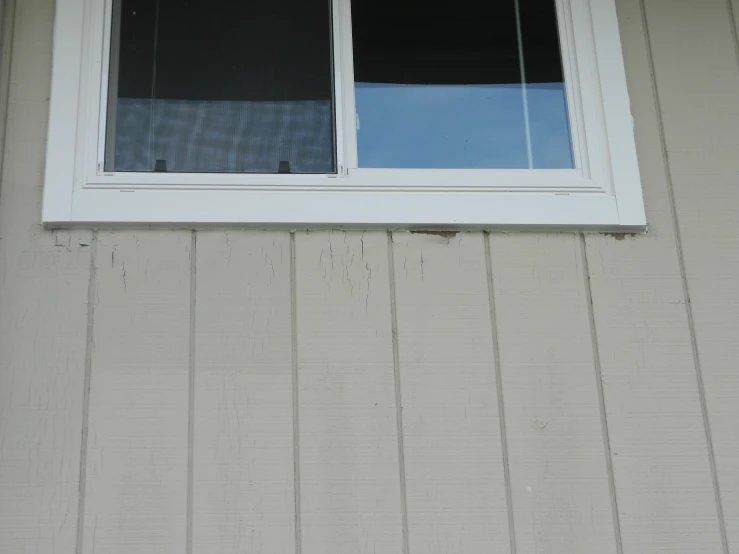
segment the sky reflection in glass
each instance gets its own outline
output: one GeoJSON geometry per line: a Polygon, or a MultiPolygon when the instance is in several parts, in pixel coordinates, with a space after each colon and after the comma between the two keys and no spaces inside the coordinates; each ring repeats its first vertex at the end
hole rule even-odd
{"type": "Polygon", "coordinates": [[[524,109],[524,97],[521,84],[469,85],[411,85],[355,83],[359,167],[369,168],[511,169],[548,169],[573,167],[564,87],[562,83],[528,84],[526,89],[529,123],[529,132],[527,137],[524,109]],[[527,141],[530,141],[531,161],[530,165],[527,141]]]}

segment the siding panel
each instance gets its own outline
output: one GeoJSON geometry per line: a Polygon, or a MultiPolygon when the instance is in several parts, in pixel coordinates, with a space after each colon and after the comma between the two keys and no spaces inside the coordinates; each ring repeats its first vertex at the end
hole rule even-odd
{"type": "Polygon", "coordinates": [[[71,554],[75,551],[78,504],[78,491],[85,369],[87,305],[90,262],[91,232],[44,232],[39,225],[50,73],[53,6],[48,1],[19,1],[16,11],[8,117],[0,198],[0,551],[4,553],[71,554]]]}
{"type": "MultiPolygon", "coordinates": [[[[292,275],[288,232],[199,232],[195,354],[195,404],[189,407],[191,232],[100,232],[95,261],[96,280],[90,283],[91,231],[44,231],[39,225],[54,1],[22,0],[17,5],[0,209],[0,552],[75,553],[79,489],[85,490],[82,553],[187,553],[189,409],[194,409],[193,553],[291,552],[302,533],[303,554],[403,552],[403,523],[394,362],[400,362],[409,552],[419,554],[509,552],[510,546],[498,397],[504,398],[517,552],[615,552],[603,452],[579,249],[572,235],[493,235],[491,250],[503,388],[497,389],[482,234],[463,233],[453,238],[395,233],[394,253],[399,359],[394,361],[386,233],[298,233],[292,275]],[[88,441],[79,483],[85,397],[86,324],[94,313],[88,441]],[[301,513],[295,514],[294,454],[300,454],[301,513]],[[298,364],[298,406],[293,406],[291,364],[298,364]],[[297,312],[297,360],[293,356],[291,308],[297,312]],[[294,452],[293,413],[300,423],[299,452],[294,452]],[[88,285],[93,284],[94,304],[87,304],[88,285]],[[291,304],[291,278],[298,306],[291,304]]],[[[722,543],[681,271],[682,252],[730,550],[739,551],[739,376],[739,249],[736,145],[739,138],[739,69],[729,6],[739,15],[739,0],[645,0],[652,50],[646,46],[640,0],[617,0],[651,233],[645,236],[585,236],[623,548],[625,554],[719,553],[722,543]],[[676,235],[669,191],[673,190],[683,249],[676,235]],[[651,69],[655,72],[662,114],[655,103],[651,69]]]]}
{"type": "Polygon", "coordinates": [[[191,232],[142,231],[138,232],[100,233],[95,263],[97,280],[90,398],[83,553],[104,552],[112,554],[182,554],[185,550],[187,498],[190,272],[191,232]]]}
{"type": "Polygon", "coordinates": [[[398,342],[402,404],[410,552],[414,554],[478,554],[510,551],[502,449],[483,235],[462,233],[452,238],[406,233],[393,233],[397,306],[398,342]]]}
{"type": "Polygon", "coordinates": [[[398,460],[397,433],[386,234],[381,232],[312,232],[295,234],[295,249],[298,375],[299,391],[299,441],[302,554],[368,554],[376,552],[402,552],[402,525],[398,460]]]}
{"type": "MultiPolygon", "coordinates": [[[[663,148],[639,0],[620,0],[618,4],[622,37],[649,227],[649,234],[632,237],[587,236],[586,241],[597,333],[624,553],[719,553],[722,549],[686,311],[663,148]]],[[[671,18],[672,1],[653,14],[657,18],[671,18]]]]}
{"type": "Polygon", "coordinates": [[[733,24],[727,1],[669,2],[650,0],[648,4],[649,25],[656,69],[655,73],[662,109],[684,261],[707,409],[730,551],[739,551],[739,372],[736,367],[739,356],[739,194],[736,148],[739,143],[739,70],[733,24]]]}
{"type": "Polygon", "coordinates": [[[197,274],[195,352],[193,539],[193,554],[221,554],[241,552],[295,553],[294,519],[295,515],[293,452],[290,273],[290,241],[288,232],[230,232],[199,232],[197,240],[197,274]]]}
{"type": "Polygon", "coordinates": [[[581,248],[578,237],[571,235],[491,235],[490,242],[503,390],[517,544],[520,552],[541,552],[566,554],[615,553],[616,547],[599,398],[595,372],[581,248]]]}

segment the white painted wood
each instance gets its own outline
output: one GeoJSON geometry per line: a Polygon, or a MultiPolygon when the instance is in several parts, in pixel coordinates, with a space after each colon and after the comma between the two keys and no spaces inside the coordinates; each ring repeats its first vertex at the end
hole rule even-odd
{"type": "Polygon", "coordinates": [[[736,184],[739,171],[735,146],[739,141],[739,71],[734,23],[726,2],[676,3],[650,0],[647,7],[656,78],[663,115],[688,290],[690,297],[701,373],[705,388],[706,405],[730,553],[739,550],[739,372],[736,367],[739,354],[739,191],[736,184]]]}
{"type": "Polygon", "coordinates": [[[343,52],[333,58],[341,65],[336,72],[337,86],[340,157],[353,164],[331,175],[167,174],[106,173],[101,170],[102,158],[101,137],[105,137],[106,83],[110,25],[105,24],[111,0],[58,0],[53,84],[43,222],[48,225],[91,223],[120,223],[293,225],[314,224],[365,227],[375,225],[466,225],[473,226],[520,225],[529,227],[590,226],[642,229],[646,226],[615,11],[615,0],[558,0],[557,7],[568,36],[563,43],[564,62],[572,118],[582,117],[582,124],[572,125],[580,167],[576,170],[401,170],[356,168],[355,140],[345,136],[355,133],[350,21],[347,0],[334,0],[334,20],[339,27],[335,43],[343,52]],[[403,190],[403,194],[384,194],[385,190],[403,190]],[[438,192],[446,190],[440,207],[438,192]],[[478,195],[462,194],[467,190],[478,191],[478,195]],[[588,145],[578,144],[585,137],[588,145]]]}
{"type": "Polygon", "coordinates": [[[82,72],[82,59],[83,17],[80,17],[85,0],[61,0],[55,9],[52,71],[48,131],[46,149],[42,220],[47,221],[63,217],[69,212],[72,201],[75,182],[75,162],[78,120],[77,106],[81,92],[80,79],[82,72]]]}
{"type": "Polygon", "coordinates": [[[491,234],[490,244],[505,415],[517,546],[519,552],[545,552],[549,554],[617,553],[601,414],[592,346],[588,302],[580,240],[576,235],[491,234]]]}
{"type": "Polygon", "coordinates": [[[294,496],[290,263],[290,238],[288,232],[213,231],[197,233],[194,430],[193,554],[228,554],[239,552],[286,554],[295,552],[295,500],[294,496]]]}
{"type": "Polygon", "coordinates": [[[245,191],[252,190],[273,192],[283,190],[299,192],[314,191],[386,191],[390,190],[415,191],[427,189],[437,192],[477,191],[490,192],[524,191],[575,192],[603,192],[601,186],[593,182],[576,169],[519,169],[495,170],[496,177],[491,179],[490,170],[480,169],[422,169],[350,168],[345,179],[331,174],[253,174],[225,173],[221,174],[128,172],[115,173],[91,177],[87,186],[101,189],[164,190],[172,188],[202,190],[229,190],[245,191]]]}
{"type": "Polygon", "coordinates": [[[402,552],[401,507],[387,249],[385,232],[309,232],[295,235],[295,274],[296,284],[299,440],[302,554],[368,554],[378,552],[402,552]]]}
{"type": "Polygon", "coordinates": [[[95,263],[97,276],[89,414],[83,554],[102,552],[114,554],[180,554],[185,553],[187,497],[190,286],[191,232],[136,231],[132,232],[100,232],[95,263]]]}
{"type": "MultiPolygon", "coordinates": [[[[111,189],[86,189],[85,194],[75,197],[71,219],[44,219],[46,226],[77,226],[94,222],[145,224],[161,220],[162,209],[169,210],[168,223],[186,225],[222,223],[232,225],[248,223],[253,226],[270,227],[327,228],[335,225],[326,222],[345,221],[347,214],[353,214],[356,227],[407,228],[411,220],[415,225],[440,226],[500,227],[514,229],[538,227],[551,228],[574,228],[619,229],[618,204],[614,197],[602,194],[492,193],[467,192],[457,193],[446,192],[430,194],[420,203],[415,193],[402,191],[366,192],[351,192],[351,197],[340,191],[293,192],[288,190],[276,193],[260,192],[253,195],[242,190],[240,197],[227,190],[198,191],[194,195],[188,190],[133,190],[122,192],[111,189]]],[[[632,231],[643,230],[643,225],[625,228],[632,231]]]]}
{"type": "MultiPolygon", "coordinates": [[[[633,237],[586,235],[587,254],[611,448],[624,553],[721,553],[722,547],[699,397],[670,203],[657,113],[639,0],[621,0],[618,5],[627,70],[650,228],[650,235],[633,237]]],[[[668,20],[676,15],[675,3],[663,3],[660,12],[651,12],[655,18],[668,20]]],[[[711,64],[711,55],[702,54],[700,63],[711,64]]],[[[703,31],[700,40],[707,40],[711,33],[703,31]]],[[[692,86],[683,78],[679,86],[692,86]]],[[[658,75],[662,64],[654,68],[658,75]]]]}
{"type": "MultiPolygon", "coordinates": [[[[619,220],[622,226],[642,226],[648,223],[645,216],[644,198],[635,142],[633,113],[628,92],[624,63],[622,43],[617,10],[618,0],[601,0],[590,3],[590,8],[597,60],[599,69],[601,101],[605,107],[602,113],[607,131],[609,156],[608,161],[615,198],[618,202],[619,220]]],[[[581,79],[588,79],[587,75],[581,75],[581,79]]]]}
{"type": "MultiPolygon", "coordinates": [[[[51,53],[52,3],[43,1],[17,2],[12,54],[12,83],[3,82],[3,101],[9,100],[3,168],[0,180],[0,553],[72,554],[75,550],[86,343],[87,295],[89,280],[91,232],[43,232],[38,224],[41,202],[41,191],[51,53]]],[[[12,52],[4,49],[1,72],[5,73],[12,52]]],[[[6,20],[4,29],[9,29],[13,22],[6,20]]]]}
{"type": "Polygon", "coordinates": [[[358,122],[354,85],[354,66],[351,3],[344,0],[332,0],[334,59],[334,75],[337,100],[335,109],[337,119],[342,123],[336,125],[337,141],[337,160],[339,164],[338,173],[345,176],[347,167],[358,168],[357,128],[358,122]]]}
{"type": "Polygon", "coordinates": [[[401,386],[410,552],[414,554],[475,554],[508,552],[510,547],[497,388],[483,240],[482,234],[460,234],[452,238],[400,232],[393,234],[397,306],[398,343],[401,386]]]}

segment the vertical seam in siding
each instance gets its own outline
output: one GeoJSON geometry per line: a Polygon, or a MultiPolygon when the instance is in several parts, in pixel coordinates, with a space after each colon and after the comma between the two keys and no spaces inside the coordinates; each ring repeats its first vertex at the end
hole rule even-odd
{"type": "Polygon", "coordinates": [[[6,0],[0,10],[0,49],[0,168],[0,193],[2,190],[2,172],[5,150],[5,141],[8,118],[8,110],[13,51],[13,40],[15,25],[15,0],[6,0]]]}
{"type": "Polygon", "coordinates": [[[510,470],[503,392],[502,374],[501,369],[496,307],[494,293],[494,287],[491,251],[490,244],[490,236],[488,232],[483,232],[483,244],[485,251],[485,255],[489,304],[489,308],[496,388],[499,417],[503,467],[505,486],[507,514],[511,554],[517,554],[515,527],[510,470]]]}
{"type": "Polygon", "coordinates": [[[196,325],[197,245],[197,234],[194,229],[191,234],[190,257],[190,269],[189,344],[189,365],[188,370],[189,374],[188,389],[188,442],[187,465],[186,546],[186,554],[191,554],[193,549],[193,523],[194,501],[194,430],[195,424],[194,420],[195,414],[195,347],[196,325]]]}
{"type": "Polygon", "coordinates": [[[710,423],[706,401],[700,356],[697,342],[683,250],[672,176],[668,156],[660,96],[657,79],[645,0],[639,0],[643,27],[647,51],[648,65],[652,79],[652,90],[656,111],[656,116],[659,133],[660,146],[667,185],[668,197],[672,218],[677,254],[689,331],[698,391],[713,487],[722,546],[724,554],[729,554],[728,540],[714,450],[710,423]]]}
{"type": "Polygon", "coordinates": [[[729,15],[729,19],[732,36],[735,52],[736,59],[739,69],[739,38],[737,30],[736,20],[732,0],[726,0],[727,10],[729,15]]]}
{"type": "Polygon", "coordinates": [[[613,466],[610,438],[606,408],[599,349],[591,283],[585,236],[581,232],[580,237],[580,257],[582,262],[585,292],[589,321],[592,351],[601,420],[610,497],[614,531],[617,553],[623,554],[623,545],[615,481],[615,474],[613,466]]]}
{"type": "Polygon", "coordinates": [[[300,469],[299,442],[300,444],[299,427],[298,348],[297,309],[296,256],[296,239],[294,230],[290,235],[290,279],[291,311],[291,356],[293,415],[293,449],[294,471],[294,515],[295,537],[295,554],[301,554],[302,550],[300,469]]]}
{"type": "Polygon", "coordinates": [[[409,536],[407,502],[407,493],[405,464],[402,397],[400,372],[396,293],[395,274],[394,253],[392,232],[387,231],[387,248],[390,296],[391,326],[395,390],[397,436],[400,494],[402,526],[403,554],[409,554],[409,536]]]}
{"type": "Polygon", "coordinates": [[[94,348],[94,316],[97,293],[96,282],[97,231],[93,231],[90,248],[90,260],[87,303],[86,334],[86,341],[84,371],[84,384],[82,410],[81,449],[80,448],[77,518],[76,541],[76,554],[81,554],[83,547],[83,539],[86,493],[86,481],[90,395],[92,364],[92,356],[94,348]]]}

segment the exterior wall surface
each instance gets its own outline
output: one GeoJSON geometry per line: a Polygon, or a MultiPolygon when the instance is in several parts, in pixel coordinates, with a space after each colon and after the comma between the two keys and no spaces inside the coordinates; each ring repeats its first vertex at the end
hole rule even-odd
{"type": "Polygon", "coordinates": [[[39,225],[52,44],[54,0],[14,0],[10,72],[0,203],[0,554],[257,554],[562,554],[739,553],[739,66],[737,34],[739,0],[617,0],[649,222],[648,235],[498,233],[421,234],[380,232],[215,230],[45,230],[39,225]]]}

